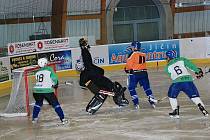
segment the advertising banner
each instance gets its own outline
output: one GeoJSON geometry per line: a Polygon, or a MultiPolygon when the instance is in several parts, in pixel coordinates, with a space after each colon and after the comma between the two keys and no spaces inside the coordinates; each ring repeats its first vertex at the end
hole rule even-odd
{"type": "Polygon", "coordinates": [[[108,55],[108,50],[107,45],[102,45],[98,46],[92,47],[90,49],[90,52],[92,56],[92,62],[96,65],[100,66],[101,65],[107,65],[110,63],[107,61],[110,61],[106,58],[110,57],[108,55]]]}
{"type": "MultiPolygon", "coordinates": [[[[147,61],[152,61],[165,60],[166,56],[165,57],[165,52],[169,50],[173,50],[175,51],[177,56],[180,56],[179,41],[180,40],[169,40],[165,41],[156,41],[142,42],[141,45],[141,51],[145,53],[146,53],[147,61]]],[[[126,43],[122,44],[113,44],[108,46],[109,52],[109,64],[115,64],[126,63],[126,60],[128,55],[126,51],[126,48],[132,43],[126,43]]]]}
{"type": "Polygon", "coordinates": [[[33,65],[37,65],[37,59],[38,61],[37,54],[31,54],[29,55],[18,56],[12,57],[10,58],[11,70],[12,70],[24,67],[33,65]]]}
{"type": "Polygon", "coordinates": [[[125,43],[123,44],[113,44],[108,46],[109,58],[109,64],[115,64],[126,63],[127,55],[128,55],[126,51],[126,48],[131,44],[129,43],[125,43]]]}
{"type": "Polygon", "coordinates": [[[56,67],[56,69],[57,71],[62,70],[72,69],[72,61],[71,50],[64,50],[66,51],[50,52],[42,53],[38,54],[38,58],[44,57],[48,58],[49,62],[52,63],[62,62],[61,64],[57,64],[56,67]]]}
{"type": "Polygon", "coordinates": [[[9,43],[7,47],[8,47],[8,55],[12,56],[13,55],[17,55],[30,53],[44,51],[48,51],[60,49],[66,49],[70,47],[69,42],[69,38],[57,38],[53,39],[47,39],[43,40],[29,41],[23,42],[9,43]]]}
{"type": "Polygon", "coordinates": [[[180,55],[180,53],[179,40],[162,40],[158,41],[150,41],[141,43],[141,47],[142,51],[146,53],[147,57],[146,60],[148,61],[152,61],[165,60],[166,56],[165,55],[166,51],[170,50],[174,50],[176,53],[177,57],[181,56],[180,55]]]}
{"type": "Polygon", "coordinates": [[[54,39],[38,40],[36,42],[36,50],[39,51],[55,50],[60,49],[68,49],[70,47],[69,42],[69,38],[56,38],[54,39]]]}
{"type": "Polygon", "coordinates": [[[11,79],[11,76],[10,65],[8,57],[4,57],[0,58],[0,82],[6,81],[11,79]]]}
{"type": "Polygon", "coordinates": [[[34,41],[28,41],[24,42],[10,43],[8,45],[8,55],[13,55],[24,54],[29,53],[36,52],[36,50],[35,46],[36,42],[34,41]]]}

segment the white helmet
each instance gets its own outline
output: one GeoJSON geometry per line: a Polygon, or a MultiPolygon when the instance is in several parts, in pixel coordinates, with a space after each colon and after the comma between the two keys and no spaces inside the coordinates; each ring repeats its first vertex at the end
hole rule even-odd
{"type": "Polygon", "coordinates": [[[75,69],[80,72],[84,70],[85,69],[84,64],[84,63],[80,61],[75,64],[75,69]]]}
{"type": "Polygon", "coordinates": [[[43,67],[47,65],[48,61],[47,58],[42,58],[38,59],[38,65],[39,67],[43,67]]]}

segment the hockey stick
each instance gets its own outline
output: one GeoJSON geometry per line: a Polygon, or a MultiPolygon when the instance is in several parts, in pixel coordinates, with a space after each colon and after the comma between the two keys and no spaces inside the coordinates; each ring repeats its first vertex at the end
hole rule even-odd
{"type": "Polygon", "coordinates": [[[169,97],[167,96],[166,96],[162,98],[157,100],[157,103],[159,103],[163,101],[169,97]]]}

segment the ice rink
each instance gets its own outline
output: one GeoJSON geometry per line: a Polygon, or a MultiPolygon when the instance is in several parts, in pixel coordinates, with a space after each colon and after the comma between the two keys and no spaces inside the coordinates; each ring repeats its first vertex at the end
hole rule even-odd
{"type": "MultiPolygon", "coordinates": [[[[60,86],[58,90],[58,96],[66,117],[70,120],[70,125],[66,126],[55,126],[59,120],[53,109],[48,105],[43,106],[40,114],[39,123],[35,125],[31,123],[31,117],[24,117],[8,118],[0,117],[0,140],[199,140],[210,140],[210,125],[209,118],[203,117],[203,115],[193,103],[189,100],[185,94],[181,93],[178,99],[180,107],[180,119],[171,119],[168,114],[171,110],[168,99],[166,99],[158,104],[155,109],[151,108],[143,91],[139,86],[137,90],[140,100],[140,109],[135,111],[128,90],[126,90],[126,97],[129,99],[130,103],[129,107],[120,108],[115,105],[111,97],[107,98],[104,104],[95,115],[90,115],[85,112],[85,108],[89,101],[93,95],[90,91],[81,89],[78,84],[78,77],[68,77],[60,79],[60,86]],[[74,82],[72,86],[61,84],[66,81],[74,82]]],[[[148,72],[152,90],[157,99],[161,99],[167,95],[168,88],[171,82],[163,70],[151,69],[148,72]]],[[[206,74],[202,79],[193,81],[197,86],[197,87],[200,92],[201,98],[206,106],[206,108],[210,113],[210,74],[206,74]]],[[[105,75],[109,77],[114,81],[117,81],[126,86],[127,75],[122,71],[105,72],[105,75]]],[[[0,98],[0,108],[3,109],[6,107],[9,97],[8,96],[0,98]]]]}

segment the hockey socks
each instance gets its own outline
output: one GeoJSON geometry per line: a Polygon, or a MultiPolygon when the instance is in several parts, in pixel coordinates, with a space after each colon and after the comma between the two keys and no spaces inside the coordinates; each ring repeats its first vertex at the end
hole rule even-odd
{"type": "Polygon", "coordinates": [[[41,107],[42,105],[36,102],[33,109],[33,113],[32,120],[37,119],[38,119],[39,111],[40,113],[41,107]]]}
{"type": "Polygon", "coordinates": [[[177,109],[178,103],[177,104],[177,99],[175,98],[169,98],[169,100],[172,110],[173,110],[177,109]]]}
{"type": "Polygon", "coordinates": [[[64,114],[62,109],[59,104],[54,107],[55,111],[59,117],[61,121],[64,119],[64,114]]]}

